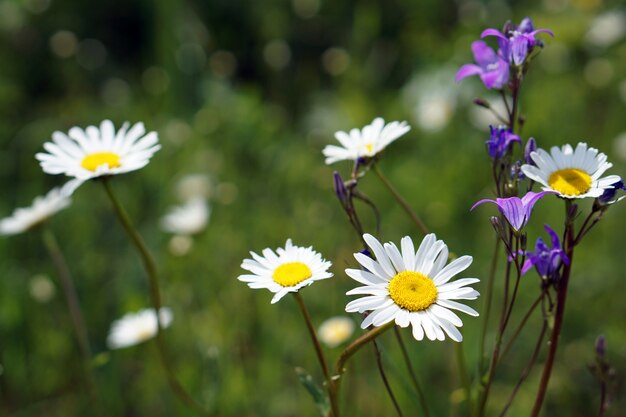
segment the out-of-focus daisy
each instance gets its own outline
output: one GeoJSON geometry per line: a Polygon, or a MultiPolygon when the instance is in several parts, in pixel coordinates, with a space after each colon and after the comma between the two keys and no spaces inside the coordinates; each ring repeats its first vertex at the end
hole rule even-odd
{"type": "Polygon", "coordinates": [[[326,157],[325,164],[331,164],[343,160],[356,160],[359,158],[371,158],[383,150],[389,144],[410,130],[410,126],[405,122],[400,122],[396,121],[386,124],[382,118],[376,118],[373,122],[360,130],[355,128],[348,133],[341,131],[335,132],[335,138],[339,141],[342,146],[328,145],[323,149],[323,153],[326,157]]]}
{"type": "Polygon", "coordinates": [[[193,246],[194,243],[193,238],[187,235],[175,235],[170,238],[168,245],[168,248],[171,254],[175,256],[184,256],[188,254],[193,246]]]}
{"type": "Polygon", "coordinates": [[[190,174],[186,175],[176,182],[176,194],[181,200],[185,201],[200,197],[203,197],[207,199],[211,198],[214,191],[211,179],[208,175],[199,173],[195,174],[190,174]]]}
{"type": "Polygon", "coordinates": [[[310,247],[293,246],[291,239],[288,239],[284,248],[278,248],[275,252],[267,247],[262,252],[263,256],[250,252],[252,259],[245,259],[240,266],[253,274],[242,274],[237,278],[253,289],[266,288],[275,294],[271,301],[273,305],[289,292],[297,292],[300,288],[310,285],[315,281],[332,277],[332,273],[328,272],[331,263],[323,259],[320,254],[316,252],[310,247]]]}
{"type": "Polygon", "coordinates": [[[153,132],[146,134],[143,123],[136,123],[129,129],[129,123],[124,123],[116,133],[113,123],[109,120],[104,120],[99,127],[89,126],[84,130],[78,127],[71,128],[67,134],[57,131],[53,133],[51,142],[44,143],[44,148],[48,153],[38,153],[34,156],[39,160],[42,168],[47,174],[63,174],[74,177],[82,182],[96,177],[119,174],[137,170],[147,165],[154,153],[160,149],[157,133],[153,132]]]}
{"type": "Polygon", "coordinates": [[[205,229],[210,215],[210,207],[204,198],[195,198],[190,200],[181,206],[174,207],[169,213],[162,217],[160,225],[164,231],[179,235],[184,235],[189,236],[200,232],[205,229]]]}
{"type": "MultiPolygon", "coordinates": [[[[120,319],[114,322],[111,327],[107,340],[107,346],[111,349],[115,349],[127,347],[135,345],[145,341],[153,337],[157,334],[157,318],[154,309],[145,309],[138,312],[126,314],[120,319]]],[[[159,312],[159,316],[162,328],[167,328],[171,324],[173,317],[171,310],[166,307],[162,307],[159,312]]]]}
{"type": "Polygon", "coordinates": [[[430,132],[436,132],[441,130],[447,125],[454,114],[457,104],[457,99],[460,93],[460,89],[450,81],[454,76],[454,72],[448,68],[444,68],[436,71],[425,72],[417,74],[413,78],[403,89],[402,93],[403,99],[411,113],[414,121],[422,130],[430,132]]]}
{"type": "Polygon", "coordinates": [[[372,325],[379,327],[393,320],[399,327],[407,327],[411,325],[414,338],[419,341],[426,337],[431,340],[444,340],[446,334],[453,340],[459,342],[463,337],[457,328],[463,325],[462,320],[451,310],[457,310],[473,316],[479,316],[475,310],[454,300],[475,300],[480,293],[467,286],[480,281],[476,278],[464,278],[449,282],[452,277],[467,268],[472,262],[472,256],[463,256],[446,265],[449,253],[446,245],[433,234],[426,235],[417,252],[410,237],[404,237],[401,242],[401,251],[391,242],[382,245],[373,235],[365,234],[364,239],[375,255],[375,260],[361,253],[355,253],[355,258],[365,269],[346,269],[346,275],[365,285],[349,291],[348,295],[366,295],[347,304],[346,312],[371,312],[360,325],[364,329],[372,325]]]}
{"type": "Polygon", "coordinates": [[[543,185],[543,190],[548,191],[553,190],[558,192],[559,196],[570,199],[590,197],[595,198],[601,196],[606,189],[614,188],[613,184],[619,181],[620,177],[616,175],[611,175],[601,178],[605,171],[613,165],[607,161],[607,156],[594,148],[588,148],[586,143],[578,143],[575,150],[568,144],[561,147],[552,147],[549,153],[540,148],[529,154],[536,166],[526,164],[521,167],[523,173],[529,178],[543,185]]]}
{"type": "Polygon", "coordinates": [[[624,12],[617,10],[612,10],[596,16],[591,23],[588,31],[585,36],[585,40],[589,45],[597,47],[608,47],[617,42],[626,34],[626,15],[624,12]]]}
{"type": "Polygon", "coordinates": [[[16,209],[11,216],[0,220],[0,235],[13,235],[25,232],[42,223],[55,214],[70,205],[71,199],[63,193],[61,188],[54,188],[45,195],[36,197],[30,207],[16,209]]]}
{"type": "Polygon", "coordinates": [[[328,319],[321,324],[318,330],[318,336],[321,342],[332,348],[342,344],[350,338],[354,331],[354,324],[353,320],[347,317],[337,316],[328,319]]]}

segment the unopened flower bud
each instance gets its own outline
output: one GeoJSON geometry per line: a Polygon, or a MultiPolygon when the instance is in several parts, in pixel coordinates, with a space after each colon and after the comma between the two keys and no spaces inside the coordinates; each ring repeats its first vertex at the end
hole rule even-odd
{"type": "Polygon", "coordinates": [[[520,236],[520,247],[521,251],[525,252],[526,251],[527,243],[527,235],[524,231],[520,236]]]}
{"type": "Polygon", "coordinates": [[[491,107],[490,103],[486,100],[481,98],[475,98],[473,101],[474,104],[487,109],[490,109],[491,107]]]}
{"type": "Polygon", "coordinates": [[[524,156],[527,164],[534,165],[536,165],[530,156],[532,152],[536,151],[537,147],[537,145],[536,140],[532,137],[530,138],[529,138],[526,144],[524,152],[524,156]]]}
{"type": "Polygon", "coordinates": [[[334,187],[337,197],[343,206],[346,207],[349,203],[348,193],[343,180],[340,174],[336,170],[333,174],[334,182],[334,187]]]}
{"type": "Polygon", "coordinates": [[[595,347],[596,354],[600,357],[604,357],[605,356],[606,348],[606,341],[604,336],[600,335],[596,340],[595,347]]]}

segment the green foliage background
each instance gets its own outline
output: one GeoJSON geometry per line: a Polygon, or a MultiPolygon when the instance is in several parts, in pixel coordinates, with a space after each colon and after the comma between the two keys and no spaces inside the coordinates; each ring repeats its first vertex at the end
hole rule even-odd
{"type": "MultiPolygon", "coordinates": [[[[325,167],[320,149],[334,141],[333,132],[363,126],[379,115],[388,120],[407,120],[414,128],[386,151],[380,167],[437,234],[455,253],[475,256],[468,275],[486,278],[494,237],[488,219],[494,208],[468,209],[477,199],[491,197],[488,155],[484,150],[487,126],[475,127],[471,99],[485,93],[476,78],[454,84],[457,66],[472,61],[469,45],[486,28],[532,16],[537,27],[554,30],[523,86],[522,111],[527,118],[523,136],[534,136],[542,147],[583,140],[607,153],[615,165],[611,172],[626,176],[626,153],[614,139],[625,129],[626,43],[622,40],[606,48],[590,47],[584,39],[593,19],[604,12],[625,9],[618,1],[587,0],[503,1],[377,1],[267,0],[149,1],[1,0],[0,5],[0,214],[4,217],[65,180],[43,174],[33,156],[54,131],[90,125],[109,117],[115,123],[143,121],[148,130],[157,130],[163,147],[144,170],[113,178],[114,187],[158,260],[165,303],[174,310],[174,323],[166,333],[173,363],[184,386],[217,416],[316,416],[315,405],[298,381],[294,367],[301,366],[322,380],[303,323],[290,296],[273,306],[268,292],[251,290],[236,279],[248,251],[282,246],[287,238],[316,249],[333,262],[334,279],[316,284],[302,292],[316,323],[342,312],[354,283],[343,272],[360,246],[333,194],[332,173],[335,168],[348,175],[350,164],[325,167]],[[169,236],[158,229],[159,218],[176,203],[175,185],[180,178],[193,173],[207,174],[212,180],[212,219],[187,256],[175,257],[168,250],[169,236]],[[438,131],[421,128],[415,117],[421,98],[445,90],[452,118],[438,131]]],[[[110,323],[125,313],[149,306],[146,277],[98,182],[79,188],[70,207],[50,222],[70,264],[89,329],[100,403],[108,416],[192,416],[169,392],[152,342],[112,352],[104,346],[110,323]]],[[[0,239],[0,416],[92,416],[84,397],[79,357],[65,303],[38,232],[0,239]],[[53,280],[57,294],[45,303],[30,296],[34,277],[43,274],[53,280]]],[[[586,366],[594,360],[594,338],[606,334],[609,359],[618,371],[618,391],[622,391],[626,346],[623,261],[626,244],[623,203],[611,209],[577,252],[561,346],[544,413],[553,416],[595,415],[600,393],[586,366]]],[[[456,376],[452,343],[416,342],[404,331],[417,370],[435,415],[466,415],[456,376]]],[[[350,366],[342,395],[347,416],[395,415],[373,363],[373,352],[365,348],[350,366]]],[[[360,185],[383,212],[382,238],[395,241],[408,234],[418,241],[422,237],[374,175],[360,185]]],[[[497,375],[489,416],[499,412],[531,350],[538,321],[524,334],[497,375]]],[[[393,338],[386,334],[381,341],[390,378],[406,415],[421,415],[393,338]]],[[[535,209],[529,241],[543,234],[543,222],[560,228],[561,202],[547,198],[535,209]]],[[[540,370],[536,366],[509,415],[528,416],[540,370]]],[[[479,321],[467,318],[464,329],[466,358],[474,377],[479,321]]],[[[531,273],[524,278],[520,305],[531,304],[539,280],[531,273]]],[[[608,415],[618,416],[626,404],[618,397],[608,415]]],[[[371,214],[362,207],[367,228],[374,230],[371,214]]],[[[332,361],[341,349],[326,349],[332,361]]],[[[471,304],[481,312],[481,299],[471,304]]]]}

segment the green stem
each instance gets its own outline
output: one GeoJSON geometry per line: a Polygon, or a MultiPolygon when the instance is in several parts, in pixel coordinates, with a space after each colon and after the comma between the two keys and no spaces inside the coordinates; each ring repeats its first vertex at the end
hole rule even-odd
{"type": "Polygon", "coordinates": [[[319,363],[325,378],[326,386],[329,395],[329,399],[333,417],[340,417],[339,408],[332,387],[332,383],[327,363],[320,343],[318,338],[309,313],[300,294],[296,292],[293,294],[299,307],[304,319],[312,341],[314,346],[319,363]]]}
{"type": "Polygon", "coordinates": [[[545,289],[533,303],[523,318],[508,342],[504,349],[503,349],[498,361],[501,361],[506,355],[521,332],[531,315],[542,300],[545,294],[545,289]]]}
{"type": "Polygon", "coordinates": [[[411,380],[416,391],[417,392],[419,401],[424,413],[425,417],[430,417],[430,413],[427,404],[426,398],[423,390],[419,382],[415,373],[407,350],[402,338],[401,333],[397,327],[394,327],[394,332],[397,340],[400,346],[405,363],[410,375],[411,380]]]}
{"type": "Polygon", "coordinates": [[[382,380],[386,390],[390,398],[399,417],[403,417],[403,414],[386,375],[382,361],[381,351],[376,340],[373,340],[372,343],[374,350],[376,358],[377,366],[382,380]]]}
{"type": "Polygon", "coordinates": [[[506,404],[499,416],[500,417],[504,417],[508,411],[514,400],[522,384],[524,383],[536,361],[541,350],[546,332],[547,326],[545,320],[544,322],[539,337],[537,341],[532,355],[526,367],[523,371],[506,404]]]}
{"type": "Polygon", "coordinates": [[[339,399],[339,390],[342,376],[345,372],[345,366],[348,360],[357,352],[369,342],[373,340],[393,326],[394,322],[392,321],[382,326],[376,327],[358,338],[349,345],[340,355],[335,366],[335,375],[332,376],[332,388],[334,397],[339,399]]]}
{"type": "Polygon", "coordinates": [[[161,364],[166,374],[169,385],[172,390],[181,401],[200,415],[209,415],[208,411],[201,405],[194,400],[186,391],[177,379],[167,356],[165,343],[162,331],[163,327],[160,315],[162,304],[156,263],[143,240],[143,239],[134,227],[127,213],[115,195],[111,186],[109,177],[102,177],[101,180],[107,195],[110,199],[117,217],[140,256],[149,279],[151,298],[155,312],[157,327],[156,340],[161,364]]]}
{"type": "Polygon", "coordinates": [[[491,311],[496,270],[499,257],[498,255],[500,250],[501,240],[497,235],[496,237],[496,242],[488,277],[487,280],[487,287],[484,299],[484,307],[483,320],[479,342],[479,357],[478,366],[479,374],[482,374],[484,365],[485,353],[484,349],[488,325],[491,311]]]}
{"type": "Polygon", "coordinates": [[[47,251],[57,271],[58,276],[63,292],[73,326],[74,331],[83,360],[83,367],[86,377],[88,390],[93,400],[95,393],[95,380],[91,366],[91,361],[92,355],[88,339],[88,335],[74,283],[66,261],[62,251],[54,234],[50,229],[44,226],[42,229],[42,238],[47,251]]]}
{"type": "MultiPolygon", "coordinates": [[[[512,261],[507,263],[505,274],[505,281],[503,299],[503,303],[499,326],[494,348],[491,358],[486,381],[483,385],[478,404],[478,409],[476,415],[480,417],[484,416],[487,401],[495,373],[503,338],[507,323],[507,312],[509,304],[509,285],[512,261]]],[[[512,248],[512,235],[510,235],[507,247],[512,248]]],[[[519,280],[519,269],[517,269],[519,280]]]]}
{"type": "Polygon", "coordinates": [[[404,199],[395,188],[389,181],[382,173],[377,164],[373,164],[372,169],[379,178],[380,179],[407,214],[413,221],[423,234],[428,234],[429,230],[422,220],[404,199]]]}
{"type": "Polygon", "coordinates": [[[464,354],[463,346],[463,342],[459,342],[454,344],[455,353],[456,359],[459,375],[465,394],[467,400],[467,404],[468,410],[472,410],[471,388],[471,384],[468,372],[464,354]]]}

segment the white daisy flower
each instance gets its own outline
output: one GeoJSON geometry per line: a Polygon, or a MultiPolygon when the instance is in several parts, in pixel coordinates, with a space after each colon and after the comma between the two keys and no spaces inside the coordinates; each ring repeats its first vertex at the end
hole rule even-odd
{"type": "Polygon", "coordinates": [[[289,292],[297,292],[300,288],[310,285],[315,281],[332,277],[333,273],[327,272],[332,263],[323,259],[320,254],[316,252],[310,247],[306,248],[293,245],[291,239],[288,239],[284,248],[278,248],[275,252],[268,248],[264,249],[261,256],[253,252],[249,252],[253,259],[245,259],[240,267],[253,273],[238,276],[239,281],[246,282],[251,289],[266,288],[275,294],[271,301],[273,305],[289,292]]]}
{"type": "Polygon", "coordinates": [[[410,126],[405,122],[394,121],[386,125],[382,118],[376,118],[373,122],[360,130],[355,128],[348,133],[341,131],[335,132],[335,138],[339,141],[342,146],[328,145],[323,149],[323,153],[326,157],[325,164],[331,164],[343,160],[356,160],[362,157],[370,158],[382,151],[392,142],[410,130],[410,126]]]}
{"type": "Polygon", "coordinates": [[[62,188],[57,187],[48,192],[45,196],[39,196],[34,199],[33,204],[29,207],[15,209],[11,216],[0,220],[0,235],[13,235],[25,232],[42,223],[55,214],[70,205],[71,200],[67,195],[62,192],[62,188]]]}
{"type": "MultiPolygon", "coordinates": [[[[154,309],[145,309],[138,312],[126,314],[120,319],[113,322],[107,340],[107,346],[111,349],[115,349],[133,346],[152,338],[157,335],[157,319],[154,309]]],[[[173,319],[173,315],[170,309],[166,307],[162,307],[159,312],[159,316],[162,328],[168,328],[173,319]]]]}
{"type": "Polygon", "coordinates": [[[463,325],[462,321],[452,310],[457,310],[473,316],[479,316],[475,309],[453,300],[475,300],[480,293],[467,286],[480,281],[476,278],[463,278],[449,283],[452,277],[467,268],[472,262],[472,256],[463,256],[446,265],[448,257],[448,249],[444,242],[436,239],[434,234],[426,235],[417,252],[410,237],[404,237],[401,242],[401,251],[391,242],[382,245],[373,235],[365,234],[363,237],[375,255],[375,260],[361,253],[356,253],[354,258],[367,270],[357,269],[346,269],[346,275],[365,285],[349,291],[348,295],[363,294],[367,296],[352,301],[346,305],[346,312],[359,312],[372,311],[360,325],[364,329],[372,325],[379,327],[393,320],[399,327],[407,327],[411,325],[414,338],[419,341],[426,337],[431,340],[444,340],[446,333],[453,341],[462,342],[462,336],[457,328],[463,325]]]}
{"type": "Polygon", "coordinates": [[[143,123],[136,123],[129,129],[129,122],[124,123],[116,134],[112,121],[104,120],[99,127],[89,126],[84,130],[77,127],[71,128],[67,134],[57,131],[52,134],[52,142],[44,142],[44,148],[49,153],[38,153],[34,156],[39,160],[42,168],[47,174],[63,174],[74,177],[82,182],[96,177],[119,174],[137,170],[147,165],[154,153],[160,149],[157,133],[153,132],[146,134],[143,123]]]}
{"type": "Polygon", "coordinates": [[[204,198],[194,198],[185,203],[184,205],[175,207],[167,214],[161,218],[160,225],[163,230],[170,233],[187,236],[199,233],[206,228],[210,214],[210,207],[204,198]]]}
{"type": "Polygon", "coordinates": [[[341,344],[348,340],[352,335],[354,331],[354,322],[351,318],[342,316],[337,316],[325,320],[320,326],[318,330],[318,336],[321,342],[332,348],[341,344]]]}
{"type": "Polygon", "coordinates": [[[568,144],[561,147],[552,147],[549,153],[542,149],[538,149],[530,155],[536,166],[526,164],[521,167],[524,174],[530,179],[543,185],[542,189],[546,191],[554,190],[558,192],[559,196],[570,199],[591,197],[595,198],[601,196],[605,190],[613,188],[613,184],[619,181],[620,177],[616,175],[611,175],[601,178],[605,171],[613,165],[607,162],[607,156],[594,148],[588,148],[586,143],[578,143],[575,150],[568,144]]]}

